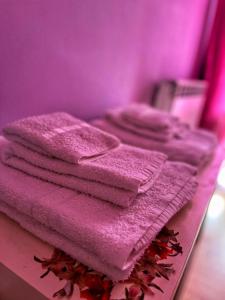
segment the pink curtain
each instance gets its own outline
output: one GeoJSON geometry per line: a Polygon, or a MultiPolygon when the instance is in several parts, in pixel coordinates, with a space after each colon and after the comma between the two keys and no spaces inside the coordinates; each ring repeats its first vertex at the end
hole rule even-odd
{"type": "Polygon", "coordinates": [[[211,129],[215,131],[220,139],[221,140],[225,139],[225,0],[218,0],[218,3],[216,15],[210,39],[209,44],[207,56],[206,67],[206,78],[209,83],[206,105],[205,110],[203,117],[203,126],[211,129]]]}

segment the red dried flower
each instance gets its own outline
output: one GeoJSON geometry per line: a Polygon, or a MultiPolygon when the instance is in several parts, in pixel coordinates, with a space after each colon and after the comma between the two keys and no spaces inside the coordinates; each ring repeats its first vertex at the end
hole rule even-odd
{"type": "MultiPolygon", "coordinates": [[[[156,289],[163,292],[161,288],[153,282],[156,277],[162,277],[168,280],[170,276],[174,271],[172,264],[164,263],[160,263],[161,260],[164,260],[171,256],[175,256],[182,253],[182,248],[177,240],[178,233],[165,227],[164,227],[157,236],[156,238],[146,250],[144,254],[135,267],[128,279],[120,282],[120,283],[124,284],[126,300],[143,300],[145,294],[154,294],[152,288],[156,289]]],[[[64,288],[56,292],[52,297],[60,296],[60,297],[72,295],[75,283],[79,288],[81,298],[89,300],[109,300],[111,292],[115,284],[103,274],[95,271],[72,258],[61,250],[55,249],[51,258],[49,259],[40,259],[35,256],[34,259],[41,264],[43,269],[47,269],[45,273],[41,275],[41,278],[45,277],[49,272],[53,272],[60,280],[66,280],[66,284],[64,288]]]]}

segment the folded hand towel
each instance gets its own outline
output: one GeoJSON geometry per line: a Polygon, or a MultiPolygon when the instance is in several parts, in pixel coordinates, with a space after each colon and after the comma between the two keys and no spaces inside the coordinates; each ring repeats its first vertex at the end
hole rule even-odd
{"type": "Polygon", "coordinates": [[[166,142],[158,141],[156,139],[142,136],[115,124],[108,119],[100,119],[94,120],[90,123],[95,126],[99,128],[117,136],[124,143],[135,146],[145,149],[159,151],[166,154],[169,160],[176,161],[182,161],[198,167],[200,171],[211,159],[215,150],[217,144],[217,140],[214,134],[201,129],[196,129],[194,130],[182,128],[181,131],[186,130],[185,134],[180,134],[177,132],[172,139],[166,142]]]}
{"type": "Polygon", "coordinates": [[[146,104],[133,104],[121,109],[121,114],[124,119],[130,123],[138,127],[145,128],[147,128],[151,130],[160,131],[167,131],[174,127],[174,125],[178,122],[178,118],[166,112],[155,109],[146,104]]]}
{"type": "Polygon", "coordinates": [[[189,125],[179,121],[178,117],[172,115],[168,112],[156,109],[148,105],[144,104],[132,104],[121,110],[120,114],[123,119],[131,124],[139,130],[141,134],[148,136],[157,140],[165,141],[169,141],[172,137],[179,138],[186,138],[186,135],[189,131],[189,125]],[[159,135],[153,135],[154,132],[159,135]],[[138,129],[141,128],[142,130],[138,129]]]}
{"type": "Polygon", "coordinates": [[[2,157],[2,161],[8,165],[24,172],[30,175],[35,176],[47,181],[91,195],[103,200],[109,201],[123,207],[128,207],[133,201],[139,193],[143,193],[151,187],[161,171],[164,163],[167,157],[162,153],[144,150],[134,147],[126,145],[121,145],[103,156],[99,156],[95,160],[87,161],[77,165],[68,163],[61,160],[51,158],[29,149],[15,142],[10,142],[3,140],[4,148],[2,157]]]}
{"type": "Polygon", "coordinates": [[[144,128],[137,127],[137,126],[130,123],[122,117],[120,111],[118,110],[114,110],[112,111],[108,111],[106,115],[106,119],[110,121],[113,125],[114,124],[122,129],[126,130],[131,132],[148,138],[148,137],[151,138],[161,141],[166,141],[170,139],[172,135],[173,134],[168,134],[168,132],[159,132],[151,130],[144,128]]]}
{"type": "Polygon", "coordinates": [[[149,106],[145,105],[140,105],[140,113],[138,110],[139,105],[133,105],[126,108],[119,108],[108,111],[105,116],[107,120],[119,127],[123,129],[147,138],[154,139],[158,141],[165,142],[171,140],[175,135],[184,136],[187,130],[187,126],[180,124],[176,118],[171,116],[167,113],[158,111],[158,112],[154,118],[154,112],[157,110],[152,110],[149,106]],[[157,129],[157,123],[157,120],[160,126],[157,129]],[[164,117],[167,122],[163,122],[164,117]],[[134,115],[136,111],[137,115],[134,115]],[[162,130],[162,125],[164,127],[162,130]]]}
{"type": "Polygon", "coordinates": [[[89,124],[73,117],[67,113],[59,112],[50,114],[30,117],[13,122],[6,126],[3,130],[4,135],[10,140],[15,141],[27,147],[40,153],[61,159],[73,163],[77,163],[106,153],[119,145],[119,140],[115,137],[89,125],[89,124]]]}
{"type": "Polygon", "coordinates": [[[156,181],[154,185],[145,193],[138,196],[133,205],[126,209],[122,209],[105,201],[100,200],[39,180],[0,163],[0,211],[4,212],[17,221],[26,229],[55,246],[60,248],[77,259],[95,269],[106,274],[116,281],[128,277],[137,259],[142,255],[145,248],[170,218],[188,201],[192,198],[197,185],[193,177],[195,169],[183,163],[166,163],[161,175],[156,181]]]}

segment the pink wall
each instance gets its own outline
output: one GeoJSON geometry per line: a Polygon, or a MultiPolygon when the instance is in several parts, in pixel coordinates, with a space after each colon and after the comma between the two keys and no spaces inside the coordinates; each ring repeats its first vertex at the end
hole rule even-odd
{"type": "Polygon", "coordinates": [[[195,62],[199,54],[199,44],[207,10],[208,0],[171,1],[159,0],[66,0],[41,0],[37,1],[25,0],[8,0],[0,2],[0,127],[9,121],[26,115],[62,110],[69,111],[80,117],[89,118],[99,115],[107,108],[149,97],[149,85],[162,78],[179,77],[189,77],[196,73],[195,62]]]}

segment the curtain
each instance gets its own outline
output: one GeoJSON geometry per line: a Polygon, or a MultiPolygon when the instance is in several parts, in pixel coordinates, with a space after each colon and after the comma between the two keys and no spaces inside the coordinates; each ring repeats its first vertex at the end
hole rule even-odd
{"type": "Polygon", "coordinates": [[[207,128],[214,130],[217,134],[220,140],[225,140],[225,0],[218,0],[217,10],[210,38],[209,43],[206,61],[206,67],[205,76],[209,84],[207,95],[206,104],[203,116],[202,125],[207,128]]]}

